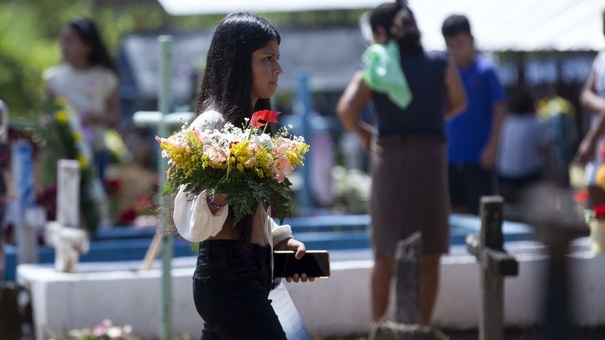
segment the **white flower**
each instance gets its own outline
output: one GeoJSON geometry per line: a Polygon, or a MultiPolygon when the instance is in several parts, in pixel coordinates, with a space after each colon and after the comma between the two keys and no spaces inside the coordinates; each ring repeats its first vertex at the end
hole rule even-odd
{"type": "Polygon", "coordinates": [[[264,147],[271,149],[273,148],[273,144],[271,140],[271,137],[267,134],[262,134],[260,135],[254,135],[251,140],[255,143],[264,147]]]}

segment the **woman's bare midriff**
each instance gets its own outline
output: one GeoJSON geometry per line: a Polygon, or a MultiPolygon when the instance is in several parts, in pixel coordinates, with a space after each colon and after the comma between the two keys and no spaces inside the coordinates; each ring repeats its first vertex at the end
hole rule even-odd
{"type": "Polygon", "coordinates": [[[214,239],[233,240],[238,240],[241,238],[241,234],[239,230],[234,228],[224,227],[218,234],[214,236],[209,238],[210,239],[214,239]]]}
{"type": "MultiPolygon", "coordinates": [[[[266,220],[262,214],[266,214],[261,205],[260,204],[254,216],[253,225],[253,229],[251,237],[251,243],[260,245],[264,246],[270,242],[265,236],[266,220]]],[[[216,235],[209,239],[239,240],[241,239],[241,233],[239,229],[224,226],[220,232],[216,235]]]]}

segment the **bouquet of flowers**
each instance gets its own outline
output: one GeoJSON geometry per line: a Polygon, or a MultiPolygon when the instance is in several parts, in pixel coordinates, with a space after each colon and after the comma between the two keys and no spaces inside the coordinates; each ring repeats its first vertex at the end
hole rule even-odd
{"type": "Polygon", "coordinates": [[[178,191],[180,186],[184,185],[186,191],[193,192],[207,191],[209,198],[216,193],[226,194],[234,214],[234,224],[253,211],[253,207],[257,202],[266,207],[273,205],[276,216],[282,221],[291,214],[291,184],[286,176],[294,171],[297,166],[303,167],[304,156],[309,150],[309,145],[305,143],[303,136],[290,136],[291,126],[280,128],[274,136],[267,135],[266,130],[269,123],[278,123],[276,118],[279,113],[267,110],[256,111],[241,129],[227,122],[222,129],[196,129],[185,124],[181,130],[166,138],[155,137],[162,149],[162,158],[168,158],[169,169],[163,194],[178,191]]]}

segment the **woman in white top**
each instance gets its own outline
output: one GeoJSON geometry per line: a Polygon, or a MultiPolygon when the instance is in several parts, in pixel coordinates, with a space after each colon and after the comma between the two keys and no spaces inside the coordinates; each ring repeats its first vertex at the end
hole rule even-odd
{"type": "Polygon", "coordinates": [[[119,77],[117,69],[108,52],[106,47],[94,22],[89,19],[82,18],[69,22],[63,29],[61,35],[61,49],[63,62],[45,71],[43,75],[45,82],[47,97],[51,99],[62,97],[68,99],[78,116],[84,137],[89,143],[93,151],[99,178],[104,179],[104,170],[108,160],[108,154],[104,140],[105,133],[107,129],[116,125],[120,119],[118,96],[119,77]]]}
{"type": "MultiPolygon", "coordinates": [[[[219,194],[207,198],[206,191],[199,193],[187,193],[181,189],[175,197],[173,216],[176,229],[187,240],[201,243],[193,283],[194,300],[197,311],[204,320],[202,339],[285,339],[284,331],[268,299],[269,292],[273,286],[272,268],[272,249],[294,250],[298,259],[306,253],[304,244],[292,238],[290,225],[278,226],[268,215],[267,208],[258,203],[253,214],[246,216],[236,225],[232,225],[232,209],[227,198],[219,194]]],[[[255,110],[270,109],[270,97],[276,92],[278,77],[283,72],[278,61],[280,36],[276,29],[264,19],[249,13],[234,13],[224,18],[218,25],[209,48],[204,76],[198,98],[198,116],[191,125],[201,128],[220,128],[226,121],[240,127],[255,110]]],[[[301,274],[287,280],[296,282],[308,280],[307,275],[301,274]]]]}

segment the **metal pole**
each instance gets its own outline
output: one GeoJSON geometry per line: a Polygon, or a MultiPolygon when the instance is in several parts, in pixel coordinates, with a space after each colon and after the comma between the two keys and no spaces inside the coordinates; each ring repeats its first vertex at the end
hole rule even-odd
{"type": "MultiPolygon", "coordinates": [[[[306,142],[310,144],[312,136],[311,121],[310,123],[312,105],[311,92],[309,86],[309,81],[307,72],[301,70],[298,75],[296,108],[301,117],[300,121],[301,125],[301,135],[305,138],[306,142]]],[[[312,206],[311,170],[311,161],[312,163],[311,151],[305,155],[305,166],[301,169],[302,173],[302,184],[298,196],[299,202],[302,208],[303,213],[307,213],[311,210],[312,206]]]]}
{"type": "MultiPolygon", "coordinates": [[[[171,339],[172,333],[172,291],[171,272],[172,246],[172,235],[162,235],[162,286],[160,339],[165,340],[171,339]]],[[[172,105],[171,81],[172,37],[168,35],[163,35],[158,38],[160,46],[160,57],[159,102],[159,110],[162,115],[158,127],[158,135],[162,137],[166,137],[167,133],[166,125],[164,121],[164,116],[168,114],[172,105]]],[[[160,221],[161,225],[165,225],[167,215],[162,204],[161,205],[165,174],[167,171],[167,163],[159,156],[159,184],[158,201],[160,208],[160,221]]]]}

